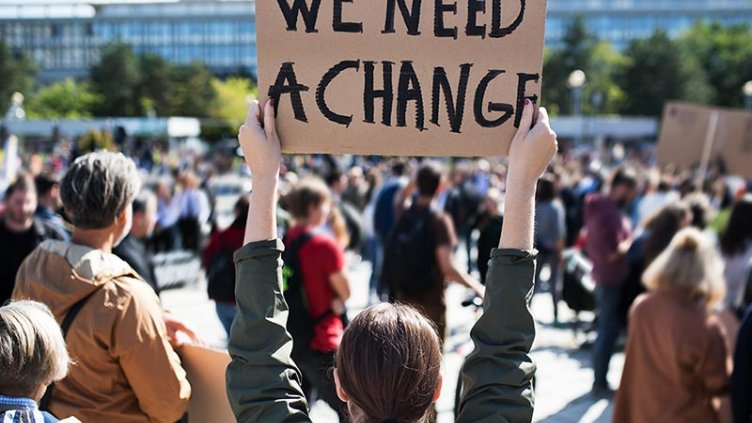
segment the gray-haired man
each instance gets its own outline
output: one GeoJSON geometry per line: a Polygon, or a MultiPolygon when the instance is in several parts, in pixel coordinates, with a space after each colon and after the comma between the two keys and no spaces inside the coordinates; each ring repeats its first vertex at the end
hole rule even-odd
{"type": "Polygon", "coordinates": [[[70,311],[80,306],[80,311],[70,327],[66,338],[69,350],[77,362],[66,379],[55,385],[48,410],[57,415],[74,415],[83,421],[102,422],[159,422],[172,423],[180,419],[186,410],[191,389],[179,359],[171,345],[165,315],[154,292],[129,265],[110,252],[129,233],[132,222],[132,203],[140,188],[140,178],[133,162],[120,154],[97,152],[80,157],[74,162],[61,182],[61,195],[66,212],[74,226],[70,242],[48,241],[41,244],[23,263],[18,273],[13,297],[17,299],[33,299],[49,306],[58,321],[62,321],[70,311]]]}

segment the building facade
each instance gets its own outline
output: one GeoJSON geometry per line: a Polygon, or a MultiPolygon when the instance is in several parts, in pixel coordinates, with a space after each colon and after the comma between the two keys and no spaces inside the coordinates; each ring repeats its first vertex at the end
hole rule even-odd
{"type": "MultiPolygon", "coordinates": [[[[256,25],[254,0],[185,0],[169,3],[101,4],[92,5],[82,4],[29,5],[14,0],[18,5],[0,4],[0,37],[12,47],[30,53],[39,66],[41,80],[54,80],[69,76],[84,76],[99,59],[101,47],[116,41],[132,44],[137,52],[151,52],[161,55],[172,63],[186,64],[198,59],[219,75],[247,71],[255,74],[257,65],[255,37],[256,25]]],[[[623,49],[631,39],[650,36],[656,28],[662,28],[674,37],[699,20],[717,21],[728,24],[752,22],[752,0],[548,0],[549,11],[546,32],[546,46],[559,47],[568,25],[577,16],[582,16],[590,30],[619,49],[623,49]]]]}
{"type": "Polygon", "coordinates": [[[716,21],[725,24],[752,24],[752,0],[548,0],[548,14],[546,32],[546,47],[559,47],[570,23],[577,16],[584,18],[587,27],[602,40],[608,41],[618,50],[624,49],[632,39],[649,37],[657,29],[664,29],[672,38],[679,35],[699,20],[716,21]]]}
{"type": "Polygon", "coordinates": [[[200,60],[218,75],[245,72],[256,73],[256,50],[255,5],[252,0],[234,1],[187,1],[171,3],[88,4],[37,6],[0,6],[0,37],[9,45],[30,54],[40,67],[40,80],[54,80],[70,76],[85,76],[90,67],[98,62],[102,47],[114,42],[131,43],[137,53],[155,53],[173,63],[185,64],[200,60]]]}

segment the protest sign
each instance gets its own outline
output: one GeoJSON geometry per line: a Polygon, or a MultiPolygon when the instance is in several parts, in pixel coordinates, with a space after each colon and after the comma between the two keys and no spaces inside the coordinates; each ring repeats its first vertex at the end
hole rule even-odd
{"type": "Polygon", "coordinates": [[[522,110],[526,97],[537,103],[540,95],[546,9],[545,0],[266,0],[256,2],[260,100],[274,99],[278,115],[278,128],[286,153],[328,153],[435,156],[484,156],[505,154],[520,122],[522,110]]]}
{"type": "Polygon", "coordinates": [[[226,369],[231,360],[229,354],[225,351],[216,350],[188,344],[183,344],[178,351],[192,389],[192,393],[188,411],[188,423],[222,422],[231,422],[236,421],[229,404],[226,390],[225,375],[226,369]]]}
{"type": "Polygon", "coordinates": [[[752,113],[738,110],[708,107],[682,103],[670,102],[665,107],[657,153],[658,162],[663,165],[672,165],[687,169],[695,167],[702,169],[709,163],[722,162],[729,174],[752,178],[752,117],[752,113]]]}

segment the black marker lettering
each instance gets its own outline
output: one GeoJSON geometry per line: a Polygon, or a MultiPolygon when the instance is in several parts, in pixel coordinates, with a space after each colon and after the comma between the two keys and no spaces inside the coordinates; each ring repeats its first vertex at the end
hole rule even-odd
{"type": "Polygon", "coordinates": [[[443,90],[446,103],[446,108],[451,128],[451,132],[460,133],[463,120],[467,89],[472,64],[464,64],[460,66],[461,72],[459,84],[457,91],[457,98],[456,103],[453,99],[452,89],[447,77],[446,70],[442,67],[438,67],[434,68],[433,83],[432,116],[431,122],[439,127],[439,98],[443,90]]]}
{"type": "Polygon", "coordinates": [[[410,35],[416,36],[420,34],[419,28],[421,7],[422,0],[413,0],[412,5],[412,10],[409,9],[406,2],[408,0],[387,0],[387,7],[385,27],[382,33],[395,33],[395,21],[396,7],[398,2],[400,11],[408,31],[406,32],[410,35]]]}
{"type": "Polygon", "coordinates": [[[365,82],[364,93],[364,111],[365,117],[364,122],[369,123],[375,123],[374,114],[375,104],[375,100],[379,98],[383,99],[382,114],[382,118],[381,122],[386,126],[391,126],[391,121],[394,98],[392,75],[393,62],[382,62],[383,66],[383,72],[384,90],[376,90],[374,86],[374,80],[375,62],[371,61],[364,61],[365,82]]]}
{"type": "Polygon", "coordinates": [[[480,82],[476,91],[474,106],[475,121],[481,126],[487,128],[494,128],[502,125],[509,120],[514,113],[514,109],[512,105],[508,104],[488,102],[488,112],[503,112],[503,114],[494,120],[487,119],[484,115],[484,108],[485,94],[490,83],[496,78],[507,71],[501,70],[489,70],[488,74],[480,82]]]}
{"type": "Polygon", "coordinates": [[[301,96],[301,92],[309,91],[309,87],[298,83],[293,66],[293,62],[286,62],[282,64],[274,85],[270,86],[268,93],[269,98],[274,100],[275,112],[275,116],[278,112],[281,95],[289,93],[295,118],[295,119],[304,122],[308,122],[301,96]]]}
{"type": "Polygon", "coordinates": [[[277,0],[280,8],[286,21],[288,31],[297,31],[297,26],[298,18],[301,14],[306,27],[306,33],[314,33],[318,32],[316,28],[318,13],[320,8],[321,0],[312,0],[310,8],[307,4],[305,0],[293,0],[293,6],[289,5],[288,0],[277,0]]]}
{"type": "Polygon", "coordinates": [[[333,29],[335,32],[356,33],[363,33],[363,24],[354,22],[342,22],[343,16],[342,7],[343,3],[352,3],[354,0],[334,0],[333,21],[333,29]]]}
{"type": "Polygon", "coordinates": [[[319,109],[324,116],[330,121],[349,127],[349,126],[353,119],[353,115],[347,116],[338,114],[332,111],[327,105],[325,95],[329,85],[343,70],[352,69],[359,70],[360,66],[360,61],[343,61],[338,64],[329,69],[329,70],[322,78],[317,88],[316,95],[316,102],[319,109]]]}
{"type": "Polygon", "coordinates": [[[520,10],[518,15],[514,21],[508,26],[504,28],[501,28],[502,20],[502,0],[493,0],[492,27],[490,35],[491,38],[501,38],[511,34],[519,27],[523,20],[526,4],[526,0],[520,0],[520,10]]]}
{"type": "Polygon", "coordinates": [[[408,102],[414,101],[416,104],[416,128],[422,131],[426,130],[424,123],[424,105],[420,83],[411,61],[403,61],[400,72],[397,101],[397,127],[406,127],[406,115],[408,102]]]}
{"type": "Polygon", "coordinates": [[[486,0],[467,0],[468,4],[468,17],[466,29],[466,36],[479,36],[485,39],[486,33],[486,24],[478,25],[477,22],[479,13],[485,14],[486,6],[486,0]]]}
{"type": "Polygon", "coordinates": [[[456,26],[451,28],[446,28],[444,21],[444,14],[451,11],[455,16],[457,13],[457,6],[456,2],[451,4],[445,4],[443,0],[435,0],[434,36],[438,37],[442,37],[458,39],[458,30],[456,26]]]}

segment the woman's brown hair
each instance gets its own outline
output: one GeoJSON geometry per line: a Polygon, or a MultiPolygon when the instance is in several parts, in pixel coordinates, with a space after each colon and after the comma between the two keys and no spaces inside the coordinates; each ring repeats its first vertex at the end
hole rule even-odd
{"type": "Polygon", "coordinates": [[[331,202],[329,190],[322,180],[315,178],[307,178],[300,181],[285,197],[284,203],[288,211],[294,219],[304,219],[308,217],[310,208],[318,206],[325,202],[331,202]]]}
{"type": "Polygon", "coordinates": [[[369,308],[360,313],[345,330],[336,358],[336,364],[340,386],[349,398],[349,409],[353,423],[380,423],[385,421],[417,423],[425,421],[440,379],[441,349],[435,326],[416,310],[405,305],[380,304],[369,308]]]}

